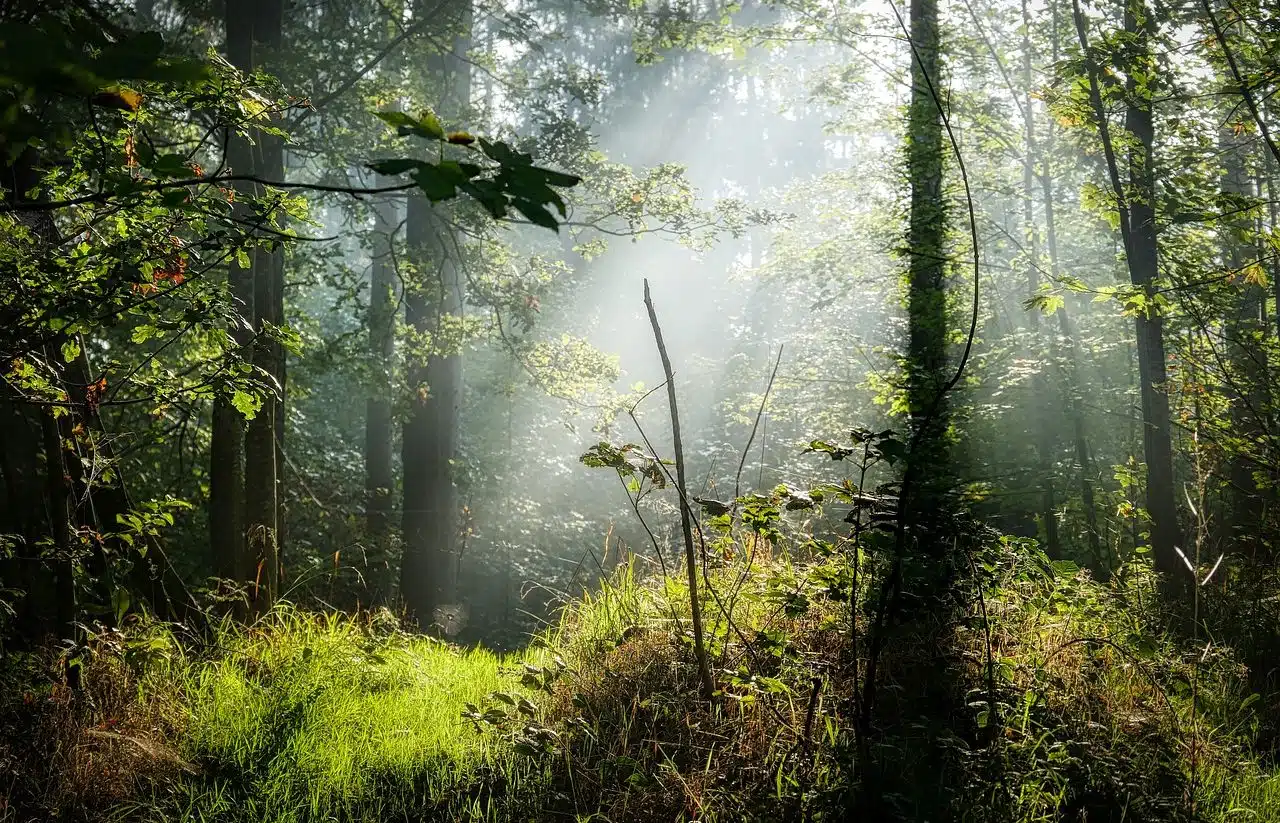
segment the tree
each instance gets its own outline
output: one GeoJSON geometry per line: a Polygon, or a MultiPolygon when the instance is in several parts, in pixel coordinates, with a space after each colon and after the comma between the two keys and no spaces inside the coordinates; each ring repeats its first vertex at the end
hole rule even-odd
{"type": "MultiPolygon", "coordinates": [[[[275,331],[283,326],[283,247],[276,242],[256,245],[250,253],[231,262],[227,281],[245,320],[232,334],[241,353],[267,383],[259,409],[247,423],[224,394],[215,401],[210,475],[211,539],[216,571],[243,583],[253,581],[253,607],[267,609],[279,591],[280,559],[279,454],[283,441],[284,356],[275,331]]],[[[227,55],[231,64],[247,74],[261,68],[269,55],[280,50],[283,19],[283,0],[227,0],[225,13],[227,55]]],[[[228,134],[227,163],[235,174],[277,181],[284,180],[282,137],[263,128],[252,138],[247,134],[228,134]]],[[[244,203],[251,197],[265,198],[263,185],[245,180],[237,188],[243,195],[235,218],[250,235],[276,224],[276,214],[255,212],[244,203]]]]}
{"type": "Polygon", "coordinates": [[[942,101],[939,95],[943,67],[936,0],[913,0],[910,7],[911,71],[911,94],[907,112],[906,171],[910,194],[905,253],[908,258],[907,285],[907,342],[905,357],[906,400],[913,440],[913,471],[919,480],[918,495],[910,504],[913,513],[935,510],[951,472],[947,461],[948,413],[944,387],[947,381],[947,209],[943,178],[945,150],[942,101]]]}
{"type": "MultiPolygon", "coordinates": [[[[403,553],[399,588],[406,608],[424,628],[431,625],[436,608],[453,602],[456,583],[457,510],[453,468],[458,432],[461,385],[460,323],[463,303],[461,244],[449,225],[449,216],[422,195],[409,196],[406,220],[406,242],[419,276],[405,291],[405,322],[415,335],[407,373],[411,397],[402,435],[403,495],[403,553]]],[[[449,47],[428,57],[427,68],[434,88],[439,88],[442,114],[454,120],[465,116],[470,106],[470,65],[466,58],[472,21],[470,0],[451,0],[432,20],[440,23],[436,36],[449,47]]],[[[418,3],[414,13],[426,13],[425,3],[418,3]]]]}
{"type": "Polygon", "coordinates": [[[393,461],[393,424],[392,401],[395,386],[392,380],[397,294],[395,264],[395,234],[398,224],[396,203],[380,200],[374,207],[375,215],[367,321],[372,390],[366,402],[365,440],[366,504],[366,523],[374,556],[365,573],[372,603],[377,605],[386,602],[390,580],[387,555],[395,481],[393,461]]]}
{"type": "Polygon", "coordinates": [[[1157,24],[1143,0],[1125,0],[1124,29],[1131,42],[1124,67],[1128,77],[1124,91],[1124,126],[1129,138],[1125,155],[1126,179],[1122,179],[1108,114],[1103,101],[1102,81],[1087,34],[1087,24],[1078,0],[1073,0],[1074,21],[1085,63],[1091,101],[1116,205],[1130,281],[1142,301],[1134,319],[1142,416],[1142,438],[1146,467],[1146,512],[1150,519],[1150,541],[1157,568],[1172,586],[1182,567],[1176,555],[1179,535],[1174,487],[1172,431],[1163,318],[1159,293],[1159,246],[1157,234],[1152,104],[1156,74],[1150,46],[1157,24]]]}

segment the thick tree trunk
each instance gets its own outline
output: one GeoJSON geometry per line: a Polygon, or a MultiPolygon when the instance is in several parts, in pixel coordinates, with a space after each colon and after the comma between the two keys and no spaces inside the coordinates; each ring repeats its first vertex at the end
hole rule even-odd
{"type": "MultiPolygon", "coordinates": [[[[424,628],[430,626],[435,608],[453,602],[454,588],[455,499],[452,470],[461,393],[461,360],[458,352],[433,352],[425,359],[411,359],[408,374],[411,395],[409,414],[404,424],[402,448],[403,478],[403,554],[400,589],[406,606],[424,628]]],[[[461,310],[457,267],[446,244],[448,229],[424,196],[414,194],[409,198],[407,227],[410,252],[418,261],[419,276],[431,279],[407,289],[405,301],[407,326],[428,339],[433,349],[454,344],[437,336],[461,310]]]]}
{"type": "MultiPolygon", "coordinates": [[[[1231,373],[1229,385],[1233,429],[1248,442],[1260,437],[1264,426],[1267,401],[1265,394],[1266,356],[1262,346],[1266,293],[1260,279],[1246,279],[1225,328],[1231,373]]],[[[1228,470],[1230,516],[1226,520],[1226,532],[1234,539],[1249,542],[1262,516],[1262,500],[1254,475],[1258,461],[1238,447],[1230,456],[1228,470]]],[[[1252,176],[1246,166],[1248,147],[1229,129],[1224,129],[1220,139],[1220,154],[1223,160],[1222,191],[1249,197],[1254,197],[1252,176]]],[[[1239,237],[1251,228],[1249,218],[1228,220],[1223,227],[1223,264],[1238,277],[1258,261],[1259,250],[1241,243],[1239,237]]]]}
{"type": "MultiPolygon", "coordinates": [[[[252,577],[245,539],[245,484],[244,447],[245,419],[224,395],[219,395],[214,401],[212,414],[209,518],[212,568],[216,575],[243,583],[252,577]]],[[[236,325],[229,331],[241,357],[250,359],[255,299],[253,257],[251,253],[249,267],[240,266],[233,256],[228,267],[228,283],[238,313],[245,323],[236,325]]],[[[228,60],[243,71],[251,71],[253,59],[253,22],[250,3],[245,0],[228,0],[226,7],[226,49],[228,60]]],[[[232,133],[228,136],[226,164],[233,173],[248,173],[253,171],[252,147],[247,140],[232,133]]],[[[245,201],[254,192],[251,183],[234,183],[239,195],[233,208],[236,219],[246,222],[252,215],[245,201]]]]}

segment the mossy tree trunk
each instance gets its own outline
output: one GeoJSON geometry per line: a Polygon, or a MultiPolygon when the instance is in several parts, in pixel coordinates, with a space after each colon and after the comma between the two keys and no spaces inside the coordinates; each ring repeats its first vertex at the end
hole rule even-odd
{"type": "Polygon", "coordinates": [[[905,368],[907,405],[913,440],[912,470],[917,480],[912,512],[935,511],[950,476],[946,441],[949,416],[943,390],[947,380],[947,328],[946,257],[947,211],[943,188],[945,143],[940,100],[936,99],[942,71],[937,0],[913,0],[910,9],[910,32],[914,55],[911,64],[912,89],[908,112],[906,159],[910,196],[906,250],[908,257],[907,286],[908,334],[905,368]]]}

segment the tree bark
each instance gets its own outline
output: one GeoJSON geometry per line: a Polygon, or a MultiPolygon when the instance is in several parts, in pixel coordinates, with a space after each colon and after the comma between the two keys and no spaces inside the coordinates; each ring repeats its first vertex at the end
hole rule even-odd
{"type": "MultiPolygon", "coordinates": [[[[1174,548],[1180,543],[1174,482],[1171,417],[1167,386],[1168,380],[1163,318],[1154,305],[1150,311],[1138,312],[1135,324],[1144,425],[1143,447],[1147,466],[1146,510],[1151,520],[1151,541],[1157,567],[1168,579],[1184,571],[1174,548]]],[[[1154,131],[1150,91],[1139,90],[1130,72],[1126,97],[1125,126],[1134,139],[1127,156],[1130,189],[1128,263],[1132,285],[1141,287],[1150,301],[1157,295],[1158,263],[1158,238],[1155,220],[1154,131]]],[[[1134,60],[1154,76],[1150,45],[1155,26],[1144,0],[1128,0],[1124,18],[1126,33],[1133,36],[1136,49],[1134,60]]]]}
{"type": "MultiPolygon", "coordinates": [[[[244,449],[245,419],[223,392],[215,398],[212,413],[210,460],[210,500],[209,504],[211,563],[215,575],[243,583],[253,578],[245,538],[245,472],[244,449]]],[[[241,357],[250,358],[255,303],[253,254],[250,254],[250,266],[242,267],[233,256],[228,266],[228,285],[242,323],[236,323],[229,333],[241,357]]],[[[229,62],[244,72],[252,70],[254,30],[251,5],[247,0],[226,0],[226,51],[229,62]]],[[[227,136],[227,165],[233,173],[251,173],[253,169],[252,149],[247,139],[234,133],[227,136]]],[[[245,201],[253,194],[252,183],[238,182],[233,184],[238,194],[233,209],[234,218],[241,221],[250,220],[251,213],[245,201]]]]}
{"type": "MultiPolygon", "coordinates": [[[[423,629],[432,626],[436,609],[456,599],[456,504],[453,473],[462,386],[461,357],[453,327],[463,311],[463,286],[456,242],[442,210],[432,206],[421,193],[408,197],[406,240],[418,273],[417,282],[405,286],[406,323],[420,338],[429,338],[432,351],[425,358],[411,354],[408,369],[410,404],[402,435],[403,493],[402,519],[403,547],[400,587],[405,608],[423,629]]],[[[433,55],[428,64],[440,96],[440,111],[445,120],[458,120],[469,109],[471,76],[466,54],[469,47],[472,12],[469,0],[455,0],[437,13],[442,28],[441,39],[452,44],[447,52],[433,55]]],[[[424,14],[423,3],[415,8],[424,14]]]]}
{"type": "Polygon", "coordinates": [[[366,522],[370,545],[367,551],[365,577],[371,605],[383,605],[388,597],[389,542],[394,484],[393,455],[392,380],[396,299],[396,275],[393,256],[393,233],[396,229],[397,215],[394,201],[382,201],[375,204],[375,223],[371,257],[370,291],[368,316],[371,392],[366,402],[365,460],[366,478],[366,522]]]}
{"type": "Polygon", "coordinates": [[[915,507],[919,512],[936,511],[939,497],[951,473],[947,464],[946,436],[948,413],[942,392],[947,380],[946,253],[947,212],[943,190],[944,138],[940,101],[934,99],[934,89],[941,88],[941,60],[937,0],[913,0],[910,7],[910,33],[915,52],[911,65],[912,93],[908,112],[907,163],[910,197],[906,251],[909,258],[907,284],[908,334],[906,368],[907,405],[915,445],[911,458],[921,480],[915,507]]]}
{"type": "Polygon", "coordinates": [[[51,407],[43,411],[41,418],[46,484],[48,529],[54,552],[53,565],[56,584],[56,621],[60,638],[73,639],[79,636],[77,628],[79,620],[74,574],[76,564],[71,537],[71,509],[70,486],[63,449],[63,434],[51,407]]]}
{"type": "MultiPolygon", "coordinates": [[[[1228,393],[1231,399],[1231,419],[1233,428],[1241,438],[1251,441],[1261,436],[1267,400],[1265,394],[1266,354],[1262,347],[1266,293],[1261,280],[1245,278],[1225,330],[1230,369],[1228,393]]],[[[1230,456],[1228,470],[1230,516],[1226,523],[1233,539],[1249,542],[1262,516],[1262,500],[1254,477],[1257,461],[1244,449],[1236,448],[1230,456]]],[[[1221,133],[1219,146],[1223,164],[1221,184],[1223,191],[1250,198],[1254,196],[1252,178],[1247,167],[1248,151],[1247,145],[1228,128],[1221,133]]],[[[1259,249],[1247,246],[1239,238],[1252,227],[1248,217],[1226,221],[1223,227],[1223,265],[1238,278],[1255,264],[1260,266],[1259,249]]]]}
{"type": "MultiPolygon", "coordinates": [[[[235,336],[243,356],[250,356],[258,372],[274,385],[263,393],[262,407],[246,427],[223,400],[215,407],[213,461],[211,480],[211,536],[216,570],[252,584],[254,609],[267,609],[279,592],[279,539],[281,522],[279,468],[282,462],[285,376],[285,356],[279,344],[270,338],[269,326],[283,326],[283,253],[278,243],[253,250],[248,271],[233,263],[229,273],[233,293],[252,325],[252,335],[245,329],[235,336]],[[243,468],[239,465],[243,430],[243,468]]],[[[227,53],[229,61],[244,72],[259,68],[280,50],[282,41],[283,0],[226,0],[227,53]]],[[[228,163],[270,181],[284,179],[283,142],[278,136],[259,134],[253,146],[241,137],[231,136],[228,147],[228,163]]],[[[245,194],[263,195],[260,185],[244,187],[245,194]]]]}
{"type": "Polygon", "coordinates": [[[1131,284],[1149,301],[1148,308],[1135,316],[1135,336],[1143,427],[1143,447],[1147,473],[1146,510],[1150,520],[1150,540],[1157,570],[1163,574],[1167,584],[1174,587],[1183,567],[1176,554],[1179,531],[1174,486],[1171,419],[1167,387],[1167,365],[1162,316],[1153,302],[1157,295],[1158,261],[1158,239],[1155,222],[1155,193],[1153,159],[1154,130],[1149,89],[1140,90],[1132,80],[1132,70],[1146,71],[1152,77],[1150,42],[1155,25],[1143,0],[1126,0],[1124,27],[1132,41],[1125,107],[1125,126],[1132,139],[1126,155],[1127,187],[1121,179],[1109,122],[1102,100],[1099,72],[1089,47],[1084,18],[1077,0],[1073,0],[1074,18],[1089,77],[1091,101],[1117,206],[1131,284]]]}

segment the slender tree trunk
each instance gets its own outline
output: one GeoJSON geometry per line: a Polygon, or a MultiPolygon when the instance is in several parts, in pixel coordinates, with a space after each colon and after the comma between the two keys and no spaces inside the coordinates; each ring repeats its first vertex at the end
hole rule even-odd
{"type": "MultiPolygon", "coordinates": [[[[1267,294],[1260,280],[1246,278],[1226,326],[1226,341],[1230,366],[1229,385],[1233,430],[1249,443],[1260,436],[1266,407],[1265,386],[1265,354],[1261,347],[1265,324],[1263,317],[1267,294]]],[[[1248,541],[1255,532],[1262,513],[1262,501],[1253,475],[1257,464],[1246,450],[1236,448],[1230,456],[1228,470],[1230,515],[1223,524],[1234,539],[1248,541]]],[[[1219,148],[1223,163],[1221,186],[1223,191],[1251,198],[1254,194],[1251,176],[1247,168],[1247,146],[1227,127],[1220,135],[1219,148]]],[[[1223,224],[1223,263],[1237,278],[1256,264],[1260,250],[1247,246],[1238,238],[1250,228],[1250,218],[1236,218],[1223,224]]]]}
{"type": "MultiPolygon", "coordinates": [[[[1072,324],[1068,307],[1064,305],[1056,312],[1059,334],[1066,345],[1065,380],[1073,450],[1089,549],[1097,573],[1103,575],[1110,572],[1109,559],[1103,554],[1093,479],[1096,475],[1088,440],[1086,420],[1083,409],[1079,374],[1080,370],[1079,344],[1072,324]]],[[[1042,188],[1047,252],[1051,276],[1057,279],[1060,270],[1056,228],[1054,178],[1049,164],[1053,156],[1056,132],[1053,120],[1048,118],[1042,154],[1041,184],[1042,188]]],[[[1059,55],[1058,3],[1054,2],[1051,11],[1052,62],[1057,63],[1059,55]]]]}
{"type": "MultiPolygon", "coordinates": [[[[1034,296],[1039,291],[1039,237],[1034,214],[1034,206],[1037,196],[1035,181],[1035,164],[1037,155],[1032,72],[1031,19],[1027,0],[1022,0],[1023,34],[1022,48],[1024,140],[1025,146],[1023,166],[1023,216],[1027,261],[1027,287],[1029,295],[1034,296]]],[[[1036,436],[1041,492],[1041,518],[1048,552],[1051,557],[1061,557],[1054,474],[1057,445],[1053,411],[1056,404],[1051,400],[1046,371],[1042,367],[1032,380],[1034,425],[1036,436]]],[[[1030,311],[1034,345],[1048,344],[1046,354],[1052,354],[1052,333],[1043,333],[1040,312],[1030,311]]],[[[1040,356],[1040,363],[1047,363],[1052,358],[1040,356]]]]}
{"type": "MultiPolygon", "coordinates": [[[[406,322],[418,338],[415,347],[429,341],[432,350],[426,358],[409,353],[410,405],[402,436],[403,489],[403,552],[400,588],[405,607],[424,629],[433,624],[435,609],[456,600],[456,504],[453,474],[462,386],[461,361],[456,328],[463,306],[463,288],[457,244],[442,209],[435,208],[420,194],[412,194],[407,201],[406,241],[417,269],[417,282],[405,285],[406,322]]],[[[434,56],[429,63],[440,94],[440,111],[447,120],[465,116],[470,104],[470,65],[464,58],[469,47],[472,11],[469,0],[457,0],[437,13],[451,51],[434,56]]]]}
{"type": "MultiPolygon", "coordinates": [[[[1277,203],[1277,196],[1280,192],[1276,191],[1275,180],[1278,172],[1276,159],[1267,154],[1264,158],[1265,162],[1266,195],[1268,206],[1269,229],[1274,233],[1280,232],[1280,210],[1277,203]]],[[[1275,308],[1273,316],[1276,337],[1280,340],[1280,250],[1273,246],[1269,255],[1270,269],[1270,278],[1273,283],[1275,308]]]]}
{"type": "Polygon", "coordinates": [[[1155,25],[1143,0],[1126,0],[1124,27],[1131,40],[1125,108],[1125,126],[1131,137],[1126,155],[1127,187],[1121,179],[1115,149],[1102,99],[1099,72],[1088,43],[1085,20],[1077,0],[1072,0],[1076,26],[1089,77],[1091,99],[1112,186],[1117,203],[1130,280],[1149,301],[1149,309],[1135,316],[1135,336],[1143,427],[1143,446],[1147,473],[1146,510],[1150,520],[1150,536],[1156,567],[1176,590],[1183,568],[1175,551],[1179,541],[1173,470],[1171,417],[1167,389],[1167,366],[1162,317],[1156,305],[1158,269],[1158,240],[1155,222],[1155,193],[1153,159],[1154,128],[1149,88],[1139,89],[1132,79],[1133,70],[1156,76],[1149,45],[1155,25]]]}
{"type": "Polygon", "coordinates": [[[388,597],[389,542],[394,483],[393,460],[392,380],[396,294],[396,276],[393,255],[393,235],[397,222],[395,202],[383,201],[375,204],[375,228],[371,254],[370,299],[368,316],[370,365],[372,376],[372,390],[366,404],[366,431],[365,454],[366,480],[366,520],[371,547],[365,574],[371,605],[383,605],[388,597]]]}
{"type": "MultiPolygon", "coordinates": [[[[223,393],[214,399],[212,415],[209,518],[212,568],[217,576],[244,582],[253,578],[245,540],[245,472],[244,449],[245,420],[223,393]]],[[[252,325],[255,314],[254,267],[255,254],[250,253],[250,266],[242,267],[233,256],[228,267],[228,282],[233,300],[243,323],[236,323],[229,332],[241,357],[249,358],[252,344],[252,325]]],[[[246,0],[226,0],[226,56],[231,64],[243,71],[252,71],[254,29],[251,3],[246,0]]],[[[251,173],[254,167],[251,146],[247,139],[230,133],[227,138],[227,165],[233,173],[251,173]]],[[[235,218],[248,221],[252,214],[244,201],[254,192],[251,183],[234,183],[239,194],[233,207],[235,218]]]]}
{"type": "Polygon", "coordinates": [[[63,432],[51,409],[42,412],[42,436],[44,452],[46,485],[46,513],[53,550],[56,587],[56,617],[60,639],[76,639],[79,635],[77,628],[79,617],[74,578],[76,564],[71,537],[71,508],[70,485],[63,447],[63,432]]]}
{"type": "MultiPolygon", "coordinates": [[[[1151,519],[1151,541],[1158,568],[1169,578],[1184,571],[1174,552],[1179,542],[1172,451],[1172,433],[1163,317],[1154,306],[1152,311],[1138,313],[1135,324],[1144,426],[1144,450],[1147,466],[1147,512],[1151,519]]],[[[1132,192],[1129,208],[1130,241],[1127,256],[1132,284],[1143,289],[1150,300],[1155,301],[1158,275],[1158,240],[1155,220],[1154,131],[1150,91],[1140,91],[1130,75],[1126,107],[1126,128],[1135,140],[1128,152],[1128,176],[1132,192]]],[[[1124,30],[1135,38],[1137,67],[1156,76],[1149,43],[1156,27],[1144,0],[1127,0],[1124,30]]]]}

